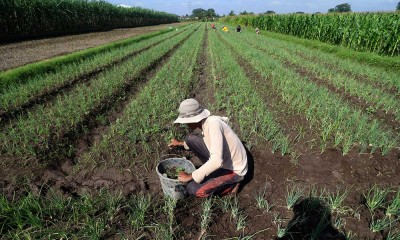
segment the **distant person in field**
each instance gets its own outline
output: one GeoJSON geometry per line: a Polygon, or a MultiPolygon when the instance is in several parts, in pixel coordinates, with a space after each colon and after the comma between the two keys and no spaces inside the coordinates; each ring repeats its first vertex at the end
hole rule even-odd
{"type": "Polygon", "coordinates": [[[225,32],[229,32],[229,29],[225,26],[223,26],[222,30],[225,32]]]}
{"type": "Polygon", "coordinates": [[[241,26],[239,24],[236,28],[236,32],[239,32],[240,34],[241,30],[241,26]]]}
{"type": "Polygon", "coordinates": [[[211,26],[212,29],[214,29],[214,32],[216,30],[215,23],[212,23],[211,26]]]}
{"type": "Polygon", "coordinates": [[[255,29],[255,31],[257,35],[260,34],[260,31],[258,27],[255,29]]]}
{"type": "Polygon", "coordinates": [[[215,116],[211,116],[209,110],[205,109],[194,99],[187,99],[181,102],[179,109],[179,116],[174,123],[186,124],[192,132],[196,129],[202,130],[202,136],[200,137],[193,134],[188,134],[182,142],[173,138],[168,146],[171,148],[182,147],[193,152],[203,163],[202,166],[190,174],[183,172],[179,173],[178,178],[181,182],[188,182],[186,187],[189,194],[193,196],[202,197],[207,197],[212,195],[223,196],[229,194],[236,194],[239,188],[240,183],[248,171],[248,159],[245,147],[240,140],[227,123],[228,119],[225,117],[215,116]]]}

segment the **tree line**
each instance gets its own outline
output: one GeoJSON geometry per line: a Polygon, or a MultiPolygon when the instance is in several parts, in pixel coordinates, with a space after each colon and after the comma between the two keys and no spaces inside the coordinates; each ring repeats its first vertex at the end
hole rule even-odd
{"type": "MultiPolygon", "coordinates": [[[[205,21],[210,20],[221,17],[216,13],[214,9],[211,8],[207,10],[201,8],[197,8],[192,11],[192,15],[189,17],[196,19],[205,21]]],[[[337,13],[352,12],[351,7],[351,5],[347,3],[343,3],[338,5],[333,8],[328,9],[328,13],[337,13]]],[[[243,11],[238,14],[235,13],[232,9],[228,14],[228,16],[245,15],[252,15],[255,13],[251,12],[243,11]]],[[[269,10],[261,14],[266,15],[271,14],[275,14],[275,11],[271,10],[269,10]]],[[[399,2],[396,7],[396,11],[400,11],[400,2],[399,2]]],[[[304,12],[298,11],[300,12],[295,12],[298,14],[304,14],[304,12]]],[[[221,16],[224,17],[225,15],[221,16]]]]}

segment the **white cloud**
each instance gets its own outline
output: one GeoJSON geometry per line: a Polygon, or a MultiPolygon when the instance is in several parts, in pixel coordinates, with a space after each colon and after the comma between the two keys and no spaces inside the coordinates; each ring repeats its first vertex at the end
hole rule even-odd
{"type": "Polygon", "coordinates": [[[116,6],[127,8],[132,8],[132,6],[123,4],[120,4],[116,6]]]}

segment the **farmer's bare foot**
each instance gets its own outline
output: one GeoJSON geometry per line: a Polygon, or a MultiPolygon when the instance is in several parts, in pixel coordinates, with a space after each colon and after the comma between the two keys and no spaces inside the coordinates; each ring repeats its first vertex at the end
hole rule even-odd
{"type": "Polygon", "coordinates": [[[238,192],[240,185],[240,183],[236,183],[236,185],[232,191],[231,192],[232,195],[236,195],[238,192]]]}

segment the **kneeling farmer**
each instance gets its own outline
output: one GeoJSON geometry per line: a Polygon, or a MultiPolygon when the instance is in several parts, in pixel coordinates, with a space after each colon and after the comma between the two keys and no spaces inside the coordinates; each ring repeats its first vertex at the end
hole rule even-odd
{"type": "Polygon", "coordinates": [[[199,197],[207,197],[211,195],[216,195],[223,196],[232,193],[236,193],[239,187],[239,183],[243,180],[248,168],[247,156],[245,148],[238,137],[227,124],[227,118],[216,116],[210,116],[209,110],[205,109],[194,99],[187,99],[180,103],[179,112],[179,116],[174,123],[186,124],[192,131],[198,128],[202,130],[203,137],[199,137],[189,133],[183,141],[172,139],[168,146],[171,148],[182,146],[192,151],[204,164],[191,174],[182,172],[178,175],[178,179],[183,182],[189,182],[187,185],[187,192],[191,195],[199,197]]]}

